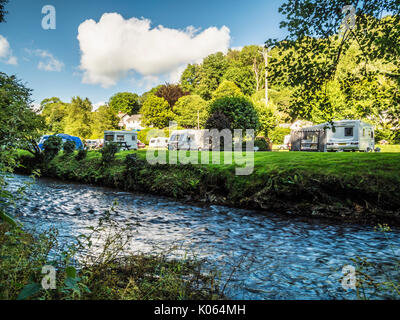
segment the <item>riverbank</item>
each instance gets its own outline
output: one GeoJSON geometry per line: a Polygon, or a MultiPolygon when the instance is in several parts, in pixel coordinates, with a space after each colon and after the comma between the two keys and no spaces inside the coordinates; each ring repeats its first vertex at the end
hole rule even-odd
{"type": "MultiPolygon", "coordinates": [[[[239,176],[235,174],[236,165],[211,164],[207,165],[177,164],[151,165],[147,163],[145,151],[119,153],[114,161],[102,166],[100,153],[91,150],[85,159],[79,161],[72,155],[59,155],[45,166],[36,165],[28,154],[20,153],[20,159],[24,167],[16,170],[28,174],[34,169],[41,169],[43,176],[82,183],[111,187],[127,191],[141,192],[171,197],[183,201],[191,201],[260,210],[266,213],[273,212],[294,216],[326,218],[363,223],[387,223],[391,225],[400,225],[400,153],[336,153],[332,154],[318,153],[255,153],[254,170],[250,176],[239,176]],[[137,158],[129,156],[136,153],[137,158]]],[[[230,153],[221,153],[221,157],[230,157],[230,153]]],[[[204,157],[204,153],[199,153],[198,157],[204,157]]]]}

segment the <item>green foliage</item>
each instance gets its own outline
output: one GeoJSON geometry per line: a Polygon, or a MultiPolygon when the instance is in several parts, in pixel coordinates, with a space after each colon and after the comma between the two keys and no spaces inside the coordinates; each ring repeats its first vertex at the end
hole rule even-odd
{"type": "Polygon", "coordinates": [[[224,75],[224,79],[231,81],[238,87],[243,94],[250,96],[255,93],[256,89],[256,82],[254,73],[251,67],[243,67],[233,66],[228,69],[224,75]]]}
{"type": "Polygon", "coordinates": [[[92,130],[91,128],[92,122],[92,117],[91,113],[92,109],[92,105],[88,98],[84,99],[78,97],[74,97],[68,107],[68,112],[65,121],[66,122],[65,129],[65,133],[82,138],[86,139],[90,138],[92,130]]]}
{"type": "Polygon", "coordinates": [[[211,114],[211,115],[207,120],[205,124],[205,128],[210,130],[215,129],[221,131],[225,129],[233,130],[232,125],[230,119],[222,112],[218,111],[211,114]]]}
{"type": "Polygon", "coordinates": [[[77,161],[81,161],[85,159],[87,155],[87,149],[79,149],[77,155],[75,157],[77,161]]]}
{"type": "Polygon", "coordinates": [[[74,153],[76,147],[75,142],[71,141],[67,140],[69,141],[66,141],[63,145],[63,150],[65,154],[69,155],[74,153]]]}
{"type": "Polygon", "coordinates": [[[92,113],[92,118],[91,139],[102,139],[104,136],[104,131],[109,130],[113,130],[118,129],[119,119],[111,107],[105,105],[99,107],[96,111],[92,113]]]}
{"type": "Polygon", "coordinates": [[[280,145],[284,143],[284,140],[285,136],[289,135],[291,131],[290,128],[287,128],[277,127],[275,128],[269,132],[268,136],[274,144],[276,144],[280,145]]]}
{"type": "MultiPolygon", "coordinates": [[[[55,158],[62,148],[62,138],[55,135],[48,137],[48,139],[43,143],[43,151],[46,163],[47,162],[48,162],[55,158]]],[[[75,149],[75,145],[74,143],[74,147],[75,149]]]]}
{"type": "Polygon", "coordinates": [[[57,97],[52,97],[54,98],[44,99],[41,103],[41,108],[42,112],[41,114],[44,118],[48,127],[49,132],[55,134],[64,132],[66,123],[65,122],[66,117],[68,113],[68,104],[63,102],[57,97]]]}
{"type": "Polygon", "coordinates": [[[213,100],[226,97],[238,97],[243,96],[243,95],[239,88],[235,84],[234,82],[230,81],[224,80],[213,93],[212,96],[213,100]]]}
{"type": "Polygon", "coordinates": [[[221,82],[223,77],[229,65],[227,59],[223,53],[219,52],[214,54],[210,55],[204,59],[202,64],[200,68],[200,82],[196,91],[203,99],[208,100],[212,99],[212,94],[218,87],[221,82]]]}
{"type": "Polygon", "coordinates": [[[138,140],[139,140],[147,145],[149,144],[150,139],[158,137],[167,137],[169,136],[169,132],[168,128],[164,129],[157,129],[151,128],[147,128],[143,130],[142,129],[139,133],[138,131],[138,140]]]}
{"type": "Polygon", "coordinates": [[[100,150],[100,152],[102,156],[101,161],[104,166],[110,166],[115,159],[115,157],[116,153],[119,151],[119,147],[118,144],[114,143],[106,143],[104,147],[100,150]]]}
{"type": "Polygon", "coordinates": [[[175,116],[171,110],[170,106],[167,101],[163,98],[158,97],[154,95],[150,95],[146,100],[143,105],[141,109],[141,113],[143,116],[142,123],[146,126],[153,126],[157,128],[164,128],[169,126],[169,122],[173,120],[175,116]]]}
{"type": "Polygon", "coordinates": [[[171,109],[172,111],[173,109],[175,104],[180,98],[189,94],[188,92],[184,92],[180,86],[181,85],[175,84],[168,84],[167,82],[167,84],[160,86],[156,92],[155,93],[156,96],[160,98],[164,98],[168,103],[171,109]]]}
{"type": "Polygon", "coordinates": [[[121,112],[126,114],[133,115],[138,113],[140,109],[140,100],[138,95],[134,93],[126,92],[121,92],[123,93],[118,93],[112,96],[109,101],[108,105],[109,105],[114,114],[121,112]]]}
{"type": "Polygon", "coordinates": [[[200,83],[200,66],[195,64],[189,64],[184,71],[181,76],[180,83],[183,90],[192,93],[196,92],[197,89],[200,83]]]}
{"type": "Polygon", "coordinates": [[[208,116],[208,103],[199,96],[197,95],[188,95],[180,98],[175,105],[174,112],[176,115],[175,119],[179,126],[186,128],[197,128],[199,123],[200,128],[204,127],[205,122],[208,116]]]}
{"type": "Polygon", "coordinates": [[[232,129],[253,129],[257,131],[259,127],[259,122],[257,113],[253,104],[251,101],[244,97],[226,97],[215,100],[211,103],[209,112],[211,115],[219,112],[225,115],[228,119],[231,124],[232,129]]]}

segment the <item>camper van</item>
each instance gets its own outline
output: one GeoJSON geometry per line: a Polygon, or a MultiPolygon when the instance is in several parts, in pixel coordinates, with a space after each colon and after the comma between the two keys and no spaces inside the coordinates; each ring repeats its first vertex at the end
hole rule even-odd
{"type": "Polygon", "coordinates": [[[138,149],[138,145],[137,132],[135,131],[105,131],[104,134],[104,143],[106,144],[111,142],[119,144],[121,148],[130,150],[132,149],[136,150],[138,149]]]}
{"type": "Polygon", "coordinates": [[[176,130],[178,131],[173,131],[169,139],[168,144],[168,150],[196,150],[200,151],[205,150],[210,150],[210,145],[209,130],[176,130]]]}
{"type": "Polygon", "coordinates": [[[149,142],[149,147],[152,148],[160,148],[165,149],[163,148],[168,148],[168,146],[169,138],[161,137],[157,137],[155,138],[151,138],[149,142]]]}
{"type": "Polygon", "coordinates": [[[293,151],[307,151],[308,146],[310,150],[334,152],[351,151],[371,152],[375,150],[375,137],[374,128],[372,125],[359,120],[342,120],[342,121],[333,121],[333,128],[330,123],[326,123],[310,127],[300,129],[292,133],[292,138],[291,142],[293,151]],[[293,146],[296,146],[300,144],[300,148],[293,150],[293,146]]]}

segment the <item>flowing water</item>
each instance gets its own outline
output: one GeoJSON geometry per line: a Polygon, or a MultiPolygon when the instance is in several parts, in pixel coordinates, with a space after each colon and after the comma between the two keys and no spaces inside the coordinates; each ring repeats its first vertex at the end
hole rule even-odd
{"type": "MultiPolygon", "coordinates": [[[[266,215],[259,212],[218,206],[203,207],[179,202],[163,197],[119,192],[112,189],[68,183],[47,179],[39,179],[27,190],[26,199],[19,202],[14,212],[25,228],[41,232],[55,226],[59,231],[59,240],[64,243],[70,243],[76,236],[85,232],[86,227],[96,225],[99,217],[117,200],[118,204],[112,217],[128,228],[131,238],[131,250],[142,252],[161,252],[177,245],[185,252],[191,252],[202,258],[206,258],[210,265],[222,271],[223,277],[227,278],[235,270],[226,292],[231,299],[349,299],[356,298],[354,292],[347,292],[341,287],[342,267],[351,263],[351,258],[361,256],[381,265],[392,265],[394,255],[400,256],[400,230],[395,228],[386,238],[385,234],[376,231],[373,226],[353,225],[324,221],[285,217],[271,214],[266,215]]],[[[30,179],[24,176],[16,175],[10,182],[10,188],[17,188],[30,179]]]]}

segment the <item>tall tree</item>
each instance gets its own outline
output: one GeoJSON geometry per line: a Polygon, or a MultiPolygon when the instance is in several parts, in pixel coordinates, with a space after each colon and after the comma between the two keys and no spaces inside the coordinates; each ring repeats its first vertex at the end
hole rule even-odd
{"type": "Polygon", "coordinates": [[[122,92],[116,94],[111,97],[108,104],[112,109],[116,113],[120,112],[125,113],[131,115],[137,114],[139,112],[140,108],[140,100],[138,95],[134,93],[126,92],[122,92]]]}
{"type": "Polygon", "coordinates": [[[213,93],[212,96],[214,100],[217,99],[225,97],[234,97],[243,96],[243,94],[235,83],[231,81],[224,80],[213,93]]]}
{"type": "Polygon", "coordinates": [[[189,64],[184,71],[181,76],[180,83],[183,90],[192,93],[196,92],[197,89],[200,83],[200,66],[196,64],[189,64]]]}
{"type": "Polygon", "coordinates": [[[91,138],[96,139],[101,139],[104,135],[104,131],[109,130],[118,129],[119,118],[117,116],[114,111],[109,105],[104,105],[99,107],[96,111],[92,113],[92,119],[91,138]]]}
{"type": "Polygon", "coordinates": [[[66,123],[65,122],[68,110],[68,103],[63,103],[60,99],[56,97],[45,99],[41,102],[41,114],[44,118],[51,134],[64,133],[66,123]]]}
{"type": "Polygon", "coordinates": [[[158,97],[154,95],[148,96],[141,109],[141,113],[143,116],[142,123],[147,126],[153,126],[161,129],[165,128],[169,126],[169,122],[173,120],[175,116],[171,110],[170,106],[167,101],[163,98],[158,97]]]}
{"type": "Polygon", "coordinates": [[[66,120],[65,133],[76,136],[86,139],[91,137],[91,128],[92,120],[91,113],[93,106],[88,98],[83,99],[79,97],[74,97],[68,107],[67,115],[66,120]]]}
{"type": "Polygon", "coordinates": [[[157,97],[164,98],[168,103],[172,111],[176,102],[182,97],[189,94],[189,92],[185,92],[178,84],[172,84],[166,83],[166,84],[159,87],[155,94],[157,97]]]}
{"type": "Polygon", "coordinates": [[[208,116],[207,107],[208,109],[208,103],[198,95],[188,95],[180,98],[175,105],[174,110],[175,115],[176,113],[176,120],[179,126],[186,128],[197,128],[198,126],[203,127],[208,116]]]}

